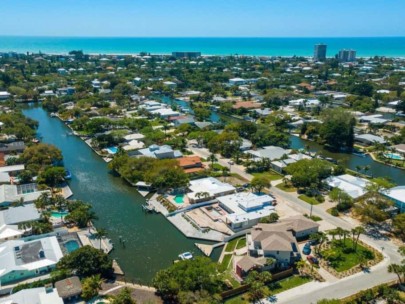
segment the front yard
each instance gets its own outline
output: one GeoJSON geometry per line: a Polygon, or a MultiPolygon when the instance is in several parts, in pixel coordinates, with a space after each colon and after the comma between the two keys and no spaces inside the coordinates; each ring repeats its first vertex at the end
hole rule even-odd
{"type": "Polygon", "coordinates": [[[312,205],[317,205],[321,203],[314,197],[310,197],[304,194],[300,195],[299,194],[298,198],[312,205]]]}
{"type": "Polygon", "coordinates": [[[264,176],[268,178],[271,181],[279,180],[279,179],[283,178],[283,175],[277,173],[272,171],[268,171],[266,172],[259,172],[253,173],[251,174],[255,177],[260,177],[264,176]]]}
{"type": "Polygon", "coordinates": [[[329,248],[320,252],[322,256],[328,263],[328,265],[338,272],[342,272],[350,269],[356,266],[361,264],[366,265],[368,261],[373,260],[375,257],[374,253],[370,250],[358,243],[356,247],[352,239],[347,238],[343,244],[343,240],[338,240],[332,241],[329,248]]]}

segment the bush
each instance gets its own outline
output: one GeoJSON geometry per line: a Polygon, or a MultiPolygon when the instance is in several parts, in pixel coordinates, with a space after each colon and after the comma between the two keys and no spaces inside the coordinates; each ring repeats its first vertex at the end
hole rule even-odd
{"type": "Polygon", "coordinates": [[[339,216],[339,212],[337,208],[335,206],[333,209],[332,207],[330,214],[331,212],[331,215],[335,216],[339,216]]]}
{"type": "Polygon", "coordinates": [[[325,200],[323,196],[321,195],[316,195],[315,198],[319,203],[323,203],[325,200]]]}

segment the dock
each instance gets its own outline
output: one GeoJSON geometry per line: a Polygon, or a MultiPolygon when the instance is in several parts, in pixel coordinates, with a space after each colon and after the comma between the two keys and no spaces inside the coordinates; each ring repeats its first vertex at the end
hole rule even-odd
{"type": "Polygon", "coordinates": [[[121,268],[118,263],[114,258],[112,264],[113,270],[115,275],[124,276],[124,272],[121,268]]]}
{"type": "Polygon", "coordinates": [[[66,199],[67,199],[72,196],[73,196],[73,193],[69,186],[66,184],[65,186],[61,188],[62,196],[66,199]]]}
{"type": "Polygon", "coordinates": [[[224,242],[220,242],[212,245],[207,244],[195,243],[196,247],[199,248],[208,258],[211,255],[213,250],[218,247],[224,246],[225,243],[224,242]]]}
{"type": "Polygon", "coordinates": [[[77,234],[83,246],[88,245],[93,247],[97,249],[99,249],[108,254],[109,253],[113,250],[113,245],[110,239],[106,238],[102,238],[101,240],[97,239],[94,238],[94,233],[95,235],[96,231],[94,227],[91,227],[91,228],[78,231],[77,234]]]}

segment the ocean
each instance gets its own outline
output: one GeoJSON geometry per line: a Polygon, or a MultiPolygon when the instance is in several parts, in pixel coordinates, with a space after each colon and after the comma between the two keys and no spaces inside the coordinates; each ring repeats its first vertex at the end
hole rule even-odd
{"type": "Polygon", "coordinates": [[[86,53],[93,54],[137,54],[141,52],[148,52],[152,54],[169,54],[174,51],[197,51],[205,55],[235,55],[276,56],[313,56],[313,46],[318,43],[324,43],[328,45],[327,56],[332,58],[341,49],[356,49],[358,57],[384,56],[397,57],[405,57],[405,37],[373,37],[351,38],[226,38],[137,38],[93,37],[40,37],[0,36],[0,52],[39,52],[55,54],[65,54],[72,50],[81,50],[86,53]]]}

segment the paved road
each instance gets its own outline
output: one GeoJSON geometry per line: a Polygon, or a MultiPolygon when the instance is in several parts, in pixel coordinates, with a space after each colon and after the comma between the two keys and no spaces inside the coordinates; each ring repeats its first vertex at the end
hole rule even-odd
{"type": "MultiPolygon", "coordinates": [[[[384,260],[376,266],[371,267],[368,273],[359,273],[332,283],[328,282],[322,283],[316,282],[312,282],[287,291],[282,293],[278,294],[274,301],[263,301],[266,303],[287,303],[292,304],[315,303],[319,300],[325,298],[342,298],[356,293],[362,290],[370,288],[380,284],[386,283],[396,279],[396,275],[387,272],[387,266],[391,263],[398,263],[403,259],[397,251],[398,247],[389,240],[375,239],[362,235],[360,239],[364,242],[383,252],[384,260]]],[[[311,205],[301,200],[294,194],[285,192],[275,187],[271,187],[271,192],[277,199],[278,203],[284,203],[302,214],[310,212],[311,205]]],[[[355,227],[353,223],[338,217],[333,216],[317,206],[313,206],[313,214],[319,216],[334,226],[349,230],[355,227]]],[[[231,173],[235,173],[250,181],[254,177],[245,172],[243,166],[231,165],[231,173]]],[[[188,147],[192,152],[200,157],[207,158],[211,153],[206,149],[188,147]]],[[[225,159],[216,154],[220,165],[229,167],[229,159],[225,159]]]]}

